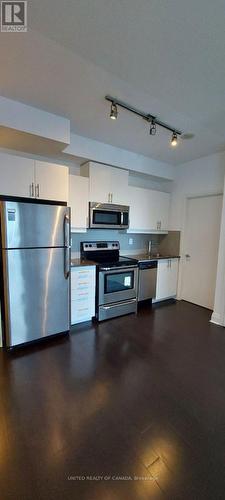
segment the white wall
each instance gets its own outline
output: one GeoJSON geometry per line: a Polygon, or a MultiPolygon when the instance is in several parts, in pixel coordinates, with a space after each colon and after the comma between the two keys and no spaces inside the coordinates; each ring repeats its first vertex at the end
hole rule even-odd
{"type": "MultiPolygon", "coordinates": [[[[221,152],[186,163],[177,167],[177,170],[173,187],[171,203],[170,224],[170,229],[177,230],[181,230],[181,256],[178,291],[178,297],[182,299],[181,290],[182,274],[183,252],[183,236],[185,224],[185,214],[186,198],[190,196],[221,193],[225,192],[224,180],[225,174],[225,152],[221,152]]],[[[223,326],[225,326],[225,198],[224,196],[223,203],[220,238],[217,273],[214,310],[211,321],[223,326]]]]}
{"type": "Polygon", "coordinates": [[[7,128],[43,137],[66,144],[70,144],[70,121],[66,118],[62,117],[28,105],[0,96],[0,125],[7,128]]]}
{"type": "MultiPolygon", "coordinates": [[[[222,213],[221,222],[220,238],[218,258],[217,273],[216,285],[215,296],[214,309],[211,320],[212,322],[220,325],[225,326],[225,195],[223,201],[222,213]]],[[[224,193],[225,191],[225,185],[224,187],[224,193]]]]}
{"type": "Polygon", "coordinates": [[[174,180],[172,194],[170,220],[170,230],[183,230],[185,211],[185,197],[192,195],[222,193],[224,186],[225,162],[225,152],[221,152],[189,162],[176,167],[175,182],[174,180]]]}
{"type": "Polygon", "coordinates": [[[89,159],[93,161],[115,166],[121,168],[127,169],[171,181],[173,180],[176,169],[173,165],[168,164],[140,154],[136,154],[130,151],[112,146],[111,145],[72,133],[70,137],[70,145],[64,149],[63,154],[81,158],[89,159]]]}

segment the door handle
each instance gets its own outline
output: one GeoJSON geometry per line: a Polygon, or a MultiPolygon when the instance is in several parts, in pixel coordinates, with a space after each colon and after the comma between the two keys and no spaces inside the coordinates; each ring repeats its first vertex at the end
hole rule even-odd
{"type": "Polygon", "coordinates": [[[39,198],[40,194],[40,187],[39,182],[36,186],[35,184],[35,197],[38,198],[39,198]]]}
{"type": "Polygon", "coordinates": [[[70,247],[70,218],[68,214],[65,214],[64,219],[64,246],[66,247],[70,247]]]}
{"type": "MultiPolygon", "coordinates": [[[[119,307],[121,307],[121,303],[116,303],[108,306],[104,305],[100,306],[102,309],[107,310],[119,307]]],[[[133,299],[124,301],[123,304],[123,305],[127,305],[132,304],[138,301],[137,300],[136,298],[133,299]]]]}
{"type": "Polygon", "coordinates": [[[66,213],[64,217],[64,225],[63,229],[64,233],[64,273],[65,279],[68,279],[70,275],[70,218],[68,214],[66,213]]]}
{"type": "Polygon", "coordinates": [[[70,247],[65,247],[64,250],[64,275],[65,279],[68,279],[70,275],[70,247]]]}
{"type": "Polygon", "coordinates": [[[185,258],[187,259],[191,257],[190,256],[189,254],[185,254],[185,258]]]}

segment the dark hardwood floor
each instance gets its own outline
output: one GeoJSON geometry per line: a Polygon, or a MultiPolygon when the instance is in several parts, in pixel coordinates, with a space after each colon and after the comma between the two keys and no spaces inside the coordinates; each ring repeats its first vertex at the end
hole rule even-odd
{"type": "Polygon", "coordinates": [[[87,324],[74,327],[70,336],[56,339],[12,353],[0,352],[0,500],[34,500],[38,499],[59,500],[143,500],[147,499],[216,500],[225,498],[225,329],[209,324],[210,312],[188,303],[180,302],[154,306],[152,310],[146,307],[141,310],[137,316],[131,315],[97,325],[87,324]]]}

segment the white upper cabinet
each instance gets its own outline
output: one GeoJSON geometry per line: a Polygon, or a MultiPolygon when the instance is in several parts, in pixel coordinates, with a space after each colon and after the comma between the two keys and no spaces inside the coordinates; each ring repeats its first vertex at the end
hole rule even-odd
{"type": "Polygon", "coordinates": [[[71,208],[71,231],[74,232],[85,231],[88,226],[88,202],[89,186],[89,182],[88,178],[75,175],[69,175],[69,201],[68,203],[71,208]]]}
{"type": "Polygon", "coordinates": [[[39,198],[41,199],[68,202],[68,167],[50,163],[38,161],[32,159],[0,153],[0,193],[1,195],[31,198],[39,198]]]}
{"type": "Polygon", "coordinates": [[[128,171],[116,168],[110,168],[111,174],[110,184],[111,188],[111,193],[112,203],[123,205],[127,205],[127,201],[128,179],[128,175],[129,175],[128,171]]]}
{"type": "Polygon", "coordinates": [[[129,232],[146,232],[148,233],[163,232],[168,232],[169,218],[170,194],[158,191],[130,186],[129,185],[127,194],[128,198],[128,203],[130,206],[130,225],[129,232]]]}
{"type": "Polygon", "coordinates": [[[52,163],[48,163],[40,161],[35,161],[35,189],[36,191],[35,196],[42,199],[60,201],[67,202],[68,200],[69,179],[68,172],[68,167],[52,163]]]}
{"type": "Polygon", "coordinates": [[[169,221],[170,201],[171,197],[169,193],[162,192],[156,191],[151,191],[151,197],[153,192],[156,193],[155,209],[156,211],[156,223],[158,228],[159,226],[159,230],[162,231],[168,230],[169,225],[169,221]]]}
{"type": "Polygon", "coordinates": [[[89,201],[105,203],[126,204],[126,194],[128,186],[128,171],[117,168],[99,164],[93,162],[89,162],[81,167],[82,174],[89,178],[89,201]]]}
{"type": "Polygon", "coordinates": [[[35,164],[34,160],[17,156],[10,155],[8,154],[0,153],[0,194],[8,196],[29,197],[32,195],[32,189],[34,193],[34,174],[35,164]]]}

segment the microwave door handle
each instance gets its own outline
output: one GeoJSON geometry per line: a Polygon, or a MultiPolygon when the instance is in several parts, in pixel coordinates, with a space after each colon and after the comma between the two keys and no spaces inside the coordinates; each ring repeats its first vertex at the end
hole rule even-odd
{"type": "Polygon", "coordinates": [[[121,225],[124,225],[124,213],[122,210],[121,215],[121,225]]]}

